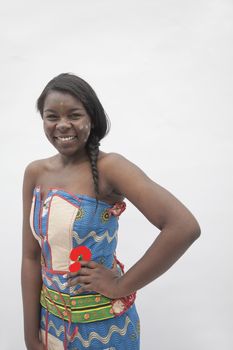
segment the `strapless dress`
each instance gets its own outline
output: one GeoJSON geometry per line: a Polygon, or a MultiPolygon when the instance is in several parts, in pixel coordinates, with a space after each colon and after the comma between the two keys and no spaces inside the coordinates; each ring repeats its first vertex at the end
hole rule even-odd
{"type": "Polygon", "coordinates": [[[107,350],[139,350],[140,338],[140,323],[134,300],[136,293],[124,298],[112,300],[94,291],[78,294],[74,294],[81,286],[67,287],[65,274],[68,270],[71,263],[70,256],[71,249],[81,246],[86,246],[91,252],[93,261],[101,264],[110,269],[115,265],[118,269],[119,273],[123,273],[123,265],[116,259],[116,253],[119,216],[124,209],[124,202],[117,203],[113,206],[103,201],[98,201],[98,206],[95,198],[81,194],[74,194],[60,188],[50,188],[42,203],[40,186],[36,186],[33,193],[30,220],[32,232],[41,247],[41,267],[43,284],[41,292],[41,309],[40,332],[42,340],[47,350],[82,350],[86,349],[107,350]]]}

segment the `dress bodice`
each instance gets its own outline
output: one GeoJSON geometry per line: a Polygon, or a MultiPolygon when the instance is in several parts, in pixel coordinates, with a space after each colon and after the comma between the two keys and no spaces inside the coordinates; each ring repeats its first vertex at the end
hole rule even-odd
{"type": "Polygon", "coordinates": [[[92,256],[92,260],[102,264],[108,268],[112,268],[117,243],[117,239],[119,211],[114,213],[114,207],[103,201],[99,201],[97,206],[96,199],[86,195],[72,194],[62,189],[50,188],[45,198],[42,202],[40,185],[34,188],[30,218],[30,223],[33,234],[38,241],[41,247],[41,258],[43,283],[49,287],[56,290],[72,293],[75,290],[73,286],[68,288],[63,285],[65,281],[63,275],[69,270],[70,260],[70,251],[77,246],[85,246],[91,250],[92,256]]]}

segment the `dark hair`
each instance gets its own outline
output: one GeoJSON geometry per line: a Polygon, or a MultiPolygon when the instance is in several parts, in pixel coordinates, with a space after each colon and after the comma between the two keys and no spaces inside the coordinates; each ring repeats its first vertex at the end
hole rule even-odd
{"type": "Polygon", "coordinates": [[[43,113],[44,103],[47,96],[49,92],[54,91],[59,91],[73,95],[76,98],[82,103],[91,119],[92,125],[91,131],[88,139],[86,144],[86,148],[88,156],[90,161],[92,172],[95,194],[98,203],[99,188],[98,183],[98,174],[97,161],[99,152],[100,140],[108,133],[110,126],[110,122],[107,115],[104,110],[102,105],[99,100],[96,94],[90,85],[85,81],[79,77],[73,74],[67,73],[62,73],[54,78],[47,84],[39,97],[37,101],[37,108],[43,118],[43,113]]]}

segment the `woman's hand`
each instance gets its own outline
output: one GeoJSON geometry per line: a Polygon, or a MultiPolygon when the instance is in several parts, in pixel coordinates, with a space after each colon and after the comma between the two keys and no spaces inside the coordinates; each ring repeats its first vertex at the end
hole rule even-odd
{"type": "Polygon", "coordinates": [[[104,266],[93,261],[88,261],[80,260],[81,268],[78,272],[73,272],[67,273],[68,282],[68,286],[75,286],[79,283],[81,286],[76,293],[78,294],[85,292],[94,291],[103,295],[111,299],[115,299],[121,297],[121,293],[120,284],[121,277],[119,276],[119,272],[115,265],[113,269],[108,269],[104,266]]]}

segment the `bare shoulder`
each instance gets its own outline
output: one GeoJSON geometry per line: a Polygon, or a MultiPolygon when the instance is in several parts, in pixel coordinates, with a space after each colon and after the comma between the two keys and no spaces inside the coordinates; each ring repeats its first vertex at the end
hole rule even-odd
{"type": "Polygon", "coordinates": [[[122,155],[118,153],[110,152],[112,153],[107,153],[101,152],[101,154],[99,158],[99,165],[102,169],[103,167],[105,171],[111,170],[113,165],[115,167],[121,166],[122,167],[126,167],[135,166],[135,164],[134,164],[127,159],[122,155]]]}
{"type": "Polygon", "coordinates": [[[101,151],[100,154],[100,160],[109,161],[114,160],[118,158],[119,159],[124,159],[122,158],[127,159],[120,154],[115,152],[107,152],[109,153],[101,151]]]}
{"type": "Polygon", "coordinates": [[[24,182],[30,182],[31,184],[35,183],[35,180],[38,173],[41,167],[41,163],[40,160],[36,160],[31,162],[26,166],[24,174],[24,182]]]}
{"type": "Polygon", "coordinates": [[[37,179],[47,166],[48,162],[49,159],[38,159],[40,160],[35,160],[31,162],[25,167],[23,183],[23,195],[27,197],[31,197],[32,195],[33,190],[37,183],[37,179]]]}
{"type": "MultiPolygon", "coordinates": [[[[140,181],[142,186],[142,181],[149,181],[149,179],[143,171],[133,163],[120,154],[111,152],[113,153],[108,153],[102,154],[99,160],[99,169],[101,174],[105,181],[106,185],[112,192],[117,194],[123,198],[129,199],[133,204],[137,206],[137,200],[133,197],[136,193],[135,190],[130,191],[130,187],[134,187],[135,182],[132,182],[136,175],[141,175],[140,181]]],[[[139,178],[137,178],[138,183],[139,178]]]]}
{"type": "Polygon", "coordinates": [[[116,192],[121,194],[130,201],[133,205],[137,207],[147,219],[161,230],[166,225],[182,224],[197,228],[198,224],[196,220],[189,210],[171,193],[148,176],[141,168],[118,153],[110,153],[102,158],[105,176],[105,180],[116,192]]]}
{"type": "Polygon", "coordinates": [[[35,160],[31,162],[26,166],[25,171],[25,175],[32,183],[34,179],[34,186],[36,183],[37,179],[41,173],[49,168],[56,158],[55,156],[51,157],[42,159],[35,160]]]}
{"type": "Polygon", "coordinates": [[[134,200],[130,194],[129,187],[129,182],[132,187],[140,185],[141,187],[144,183],[148,183],[151,181],[143,171],[135,164],[130,161],[122,155],[118,153],[112,153],[106,153],[100,158],[99,163],[100,168],[104,174],[104,176],[109,185],[113,187],[114,190],[130,200],[134,200]],[[140,183],[135,184],[135,180],[140,181],[140,183]]]}
{"type": "Polygon", "coordinates": [[[39,172],[44,163],[44,160],[42,159],[40,160],[35,160],[31,162],[26,166],[25,170],[25,174],[32,176],[39,172]]]}
{"type": "Polygon", "coordinates": [[[142,169],[141,169],[135,164],[122,155],[118,153],[112,153],[114,152],[110,153],[105,153],[100,159],[100,165],[103,169],[105,173],[105,174],[108,178],[108,180],[115,182],[116,178],[116,174],[118,178],[121,174],[129,175],[128,176],[132,175],[136,173],[141,174],[142,178],[146,179],[149,181],[150,180],[143,171],[142,169]]]}

